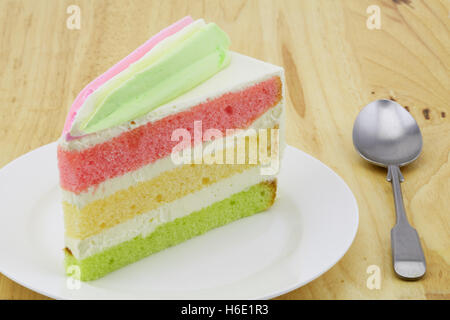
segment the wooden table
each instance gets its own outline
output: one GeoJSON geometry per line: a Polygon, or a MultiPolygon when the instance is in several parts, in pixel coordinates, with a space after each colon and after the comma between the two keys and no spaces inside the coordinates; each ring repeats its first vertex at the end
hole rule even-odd
{"type": "MultiPolygon", "coordinates": [[[[343,0],[241,1],[237,0],[209,1],[114,1],[0,0],[0,167],[17,157],[59,137],[68,108],[79,91],[91,80],[165,26],[186,15],[216,22],[231,36],[233,50],[283,66],[286,70],[288,90],[288,142],[318,158],[338,173],[347,183],[355,194],[360,209],[360,225],[355,241],[343,259],[323,276],[301,288],[284,295],[280,299],[370,299],[375,298],[398,299],[450,299],[450,229],[449,225],[450,189],[450,93],[449,68],[450,64],[449,1],[437,0],[343,0]],[[391,265],[390,230],[394,223],[394,209],[390,184],[385,181],[386,171],[365,163],[354,151],[351,138],[352,124],[359,110],[367,103],[380,97],[396,100],[411,112],[420,125],[424,138],[423,155],[404,170],[406,181],[403,185],[406,208],[410,221],[420,234],[428,265],[428,271],[423,281],[405,282],[395,278],[391,265]],[[81,28],[73,30],[66,28],[67,6],[77,4],[81,10],[81,28]],[[370,290],[366,284],[368,278],[367,267],[377,265],[381,272],[381,288],[370,290]],[[369,29],[366,24],[371,13],[365,12],[370,5],[379,5],[381,21],[380,29],[369,29]]],[[[45,298],[0,275],[0,299],[40,299],[45,298]]]]}

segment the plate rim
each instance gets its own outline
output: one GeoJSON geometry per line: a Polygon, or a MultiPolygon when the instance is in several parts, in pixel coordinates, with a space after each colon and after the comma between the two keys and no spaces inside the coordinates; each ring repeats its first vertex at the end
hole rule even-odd
{"type": "Polygon", "coordinates": [[[302,150],[295,147],[287,144],[285,148],[292,148],[303,153],[303,155],[309,158],[313,161],[317,161],[340,181],[345,187],[351,196],[352,201],[352,205],[355,210],[355,216],[354,214],[355,221],[353,233],[351,237],[351,240],[341,255],[321,272],[309,279],[287,288],[283,289],[272,295],[263,296],[260,300],[266,300],[275,298],[292,291],[297,289],[315,280],[333,268],[347,253],[354,242],[357,233],[359,229],[359,207],[356,198],[354,194],[348,185],[343,178],[328,166],[320,160],[316,158],[302,150]]]}

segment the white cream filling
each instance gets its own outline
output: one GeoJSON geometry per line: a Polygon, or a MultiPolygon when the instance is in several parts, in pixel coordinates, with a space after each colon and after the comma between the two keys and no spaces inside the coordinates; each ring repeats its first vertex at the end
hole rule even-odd
{"type": "MultiPolygon", "coordinates": [[[[156,121],[169,115],[177,113],[199,104],[219,97],[226,93],[233,92],[237,92],[278,75],[282,81],[284,90],[284,72],[283,68],[231,51],[231,61],[229,66],[206,81],[188,92],[132,122],[128,122],[121,125],[94,133],[75,140],[67,141],[62,136],[59,140],[60,147],[66,150],[82,150],[103,142],[107,141],[125,132],[147,123],[156,121]]],[[[85,112],[80,108],[80,116],[85,112]]]]}
{"type": "Polygon", "coordinates": [[[222,180],[210,186],[172,202],[159,207],[146,213],[141,214],[129,220],[108,229],[103,232],[82,240],[66,237],[65,240],[66,247],[70,249],[75,258],[79,259],[84,259],[111,247],[139,236],[145,237],[152,233],[159,225],[169,222],[211,205],[216,202],[221,201],[235,194],[263,181],[273,180],[274,176],[260,175],[260,168],[256,167],[222,180]]]}
{"type": "MultiPolygon", "coordinates": [[[[62,190],[62,200],[75,206],[80,209],[92,202],[109,196],[120,190],[128,188],[141,182],[146,181],[155,177],[166,171],[172,170],[181,165],[173,163],[171,156],[158,160],[153,163],[144,166],[136,170],[108,180],[101,183],[97,186],[92,186],[85,191],[79,194],[74,193],[66,190],[62,190]]],[[[282,99],[276,106],[268,110],[260,117],[252,123],[252,125],[240,135],[249,135],[249,131],[270,128],[279,123],[281,129],[283,124],[283,116],[284,102],[282,99]]],[[[280,149],[284,149],[284,134],[280,134],[280,149]]],[[[206,148],[207,143],[203,143],[195,148],[206,148]]],[[[221,144],[225,147],[225,141],[221,144]]],[[[220,143],[218,139],[215,143],[220,143]]],[[[225,137],[221,140],[224,141],[225,137]]]]}

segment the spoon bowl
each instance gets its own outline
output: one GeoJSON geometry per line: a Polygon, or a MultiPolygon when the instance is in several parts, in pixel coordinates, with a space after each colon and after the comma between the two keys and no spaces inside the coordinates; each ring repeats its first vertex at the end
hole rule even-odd
{"type": "Polygon", "coordinates": [[[392,165],[403,166],[417,159],[422,149],[422,136],[419,128],[416,122],[409,112],[396,102],[389,100],[377,100],[367,105],[358,115],[353,128],[353,141],[355,147],[363,158],[377,165],[386,167],[392,165]]]}

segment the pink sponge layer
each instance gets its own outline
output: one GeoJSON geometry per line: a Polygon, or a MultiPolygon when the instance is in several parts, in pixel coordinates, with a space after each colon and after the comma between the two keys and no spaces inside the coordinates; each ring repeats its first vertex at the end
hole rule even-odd
{"type": "Polygon", "coordinates": [[[108,141],[80,151],[68,151],[58,147],[58,161],[61,187],[69,191],[79,193],[106,180],[140,168],[161,158],[167,157],[179,142],[171,140],[172,131],[181,127],[190,131],[193,142],[194,121],[202,121],[203,132],[208,129],[213,128],[220,130],[225,134],[225,129],[247,128],[255,120],[270,108],[276,105],[281,98],[281,82],[278,76],[270,79],[238,92],[225,94],[219,98],[200,104],[182,112],[168,116],[160,120],[146,124],[124,133],[108,141]]]}

